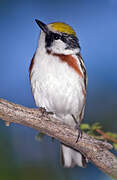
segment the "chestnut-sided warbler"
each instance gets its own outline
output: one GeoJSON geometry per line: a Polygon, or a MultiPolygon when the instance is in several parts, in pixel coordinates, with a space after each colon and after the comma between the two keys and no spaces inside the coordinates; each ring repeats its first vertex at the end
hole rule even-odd
{"type": "MultiPolygon", "coordinates": [[[[75,127],[80,128],[79,127],[84,115],[84,111],[86,100],[86,86],[87,82],[86,71],[83,60],[80,53],[80,47],[78,39],[72,27],[64,23],[60,22],[55,22],[47,25],[40,21],[36,19],[36,23],[37,23],[41,29],[40,39],[39,40],[38,47],[33,57],[30,65],[29,72],[30,79],[32,91],[36,105],[44,108],[49,112],[53,112],[55,117],[59,120],[75,128],[75,127]]],[[[61,152],[62,162],[65,167],[72,167],[76,165],[83,167],[86,161],[84,156],[79,152],[69,147],[62,144],[61,147],[61,152]]]]}

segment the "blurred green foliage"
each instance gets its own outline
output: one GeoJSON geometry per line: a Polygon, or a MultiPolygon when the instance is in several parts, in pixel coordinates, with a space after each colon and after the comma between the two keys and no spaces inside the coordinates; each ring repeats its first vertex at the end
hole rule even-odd
{"type": "Polygon", "coordinates": [[[80,126],[83,131],[92,136],[96,138],[96,139],[105,140],[109,140],[109,142],[111,142],[115,150],[117,150],[117,142],[116,144],[117,140],[117,133],[110,132],[106,132],[102,131],[102,125],[98,122],[95,122],[97,123],[93,123],[92,125],[86,124],[88,123],[81,124],[81,126],[80,126]],[[100,130],[101,130],[101,131],[104,135],[101,134],[97,131],[100,130]]]}

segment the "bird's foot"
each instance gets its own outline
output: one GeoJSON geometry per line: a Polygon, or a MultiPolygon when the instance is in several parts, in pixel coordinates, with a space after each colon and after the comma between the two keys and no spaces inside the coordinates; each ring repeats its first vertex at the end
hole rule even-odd
{"type": "Polygon", "coordinates": [[[43,107],[39,107],[39,109],[41,112],[42,113],[41,117],[43,117],[45,115],[53,115],[55,113],[51,112],[45,111],[47,110],[43,107]]]}
{"type": "Polygon", "coordinates": [[[80,129],[80,125],[76,124],[75,129],[78,130],[78,135],[76,140],[76,144],[78,142],[81,137],[82,139],[82,130],[80,129]]]}
{"type": "Polygon", "coordinates": [[[80,129],[80,125],[73,114],[72,115],[72,116],[74,120],[75,124],[76,122],[75,129],[76,130],[78,130],[78,135],[76,140],[76,144],[81,137],[82,139],[82,130],[80,129]]]}

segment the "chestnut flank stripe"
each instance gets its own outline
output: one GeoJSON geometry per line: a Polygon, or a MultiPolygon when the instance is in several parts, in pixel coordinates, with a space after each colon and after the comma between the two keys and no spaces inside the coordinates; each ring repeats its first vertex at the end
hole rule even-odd
{"type": "Polygon", "coordinates": [[[58,54],[55,53],[52,55],[57,56],[64,62],[65,62],[77,72],[79,76],[80,75],[82,78],[83,76],[83,75],[78,66],[77,61],[72,55],[68,55],[58,54]]]}
{"type": "Polygon", "coordinates": [[[31,72],[34,64],[34,60],[35,54],[34,54],[32,59],[31,62],[29,69],[29,78],[31,81],[31,72]]]}

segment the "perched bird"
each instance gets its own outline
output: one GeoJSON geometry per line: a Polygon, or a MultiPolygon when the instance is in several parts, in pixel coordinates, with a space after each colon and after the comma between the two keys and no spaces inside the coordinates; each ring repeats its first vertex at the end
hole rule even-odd
{"type": "MultiPolygon", "coordinates": [[[[32,91],[36,105],[44,108],[49,112],[53,112],[55,117],[62,122],[67,124],[74,128],[79,127],[84,115],[84,111],[86,100],[86,86],[87,82],[86,71],[84,63],[80,53],[80,48],[79,41],[74,30],[73,31],[72,27],[62,22],[57,22],[51,23],[47,25],[40,21],[36,19],[36,22],[41,29],[40,37],[37,49],[32,59],[29,70],[29,74],[31,85],[32,91]]],[[[85,157],[79,152],[69,147],[62,144],[61,147],[61,152],[62,162],[65,167],[72,167],[76,165],[84,167],[86,162],[85,157]]]]}

